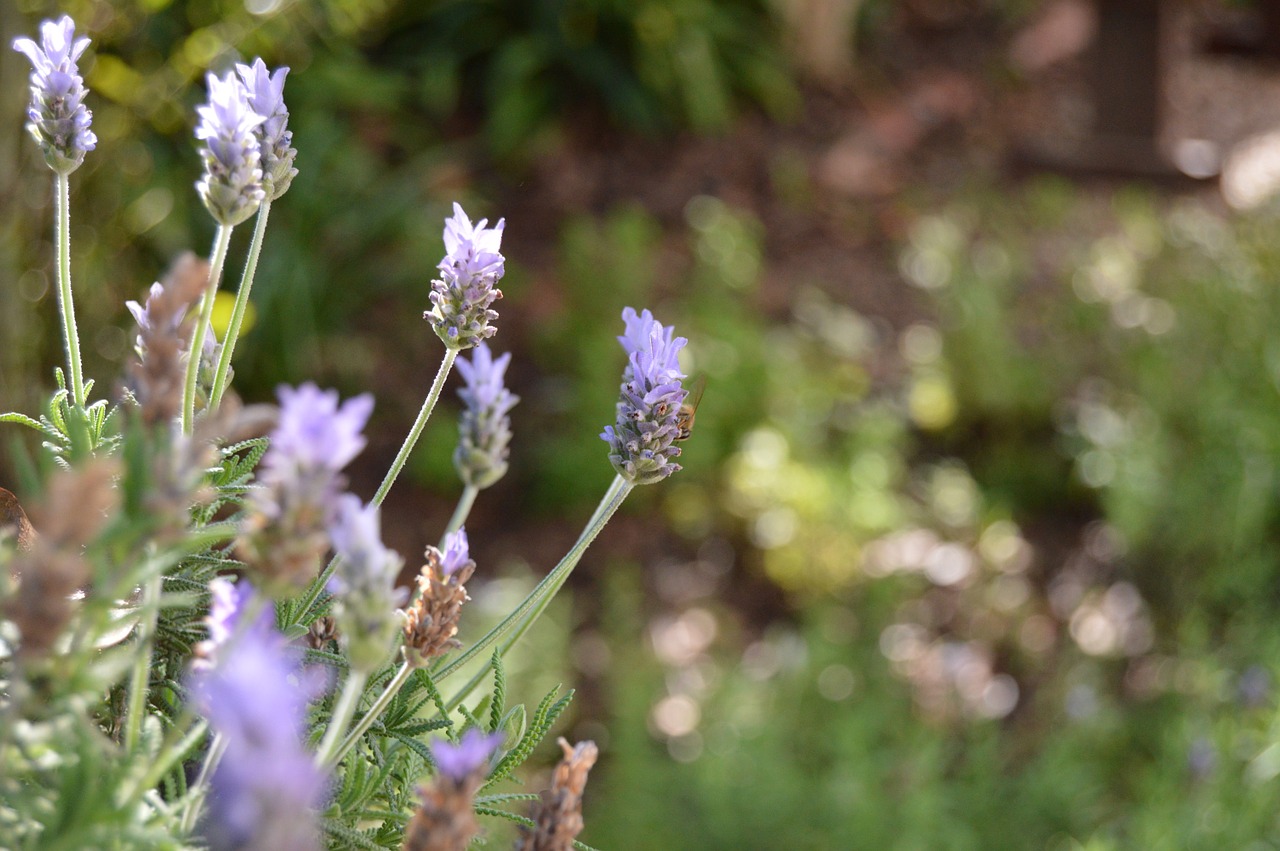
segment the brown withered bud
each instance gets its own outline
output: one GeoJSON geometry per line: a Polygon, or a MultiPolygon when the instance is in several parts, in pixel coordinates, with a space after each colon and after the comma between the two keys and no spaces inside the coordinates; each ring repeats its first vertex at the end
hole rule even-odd
{"type": "Polygon", "coordinates": [[[432,758],[435,765],[435,777],[431,784],[420,787],[421,805],[406,830],[403,851],[462,851],[479,831],[473,811],[474,796],[485,779],[490,758],[503,739],[502,734],[486,734],[473,726],[466,731],[456,743],[438,739],[430,745],[432,758]]]}
{"type": "Polygon", "coordinates": [[[72,595],[86,587],[90,578],[90,567],[82,555],[83,547],[98,535],[118,503],[118,491],[113,487],[118,465],[108,459],[99,459],[73,470],[59,473],[52,478],[41,504],[33,513],[41,534],[33,539],[30,549],[19,552],[11,562],[11,571],[17,579],[16,591],[3,604],[4,615],[16,625],[21,635],[17,653],[26,658],[47,655],[75,612],[72,595]]]}
{"type": "Polygon", "coordinates": [[[572,748],[563,737],[559,742],[565,755],[554,771],[551,788],[543,793],[541,800],[534,803],[530,815],[535,824],[533,828],[521,825],[520,835],[514,847],[516,851],[570,851],[576,838],[583,829],[582,802],[588,774],[598,757],[598,748],[592,741],[585,741],[572,748]]]}
{"type": "Polygon", "coordinates": [[[149,425],[169,422],[180,414],[185,380],[184,358],[190,342],[193,320],[186,317],[189,308],[203,293],[208,282],[209,264],[188,251],[177,259],[161,283],[153,284],[145,303],[127,302],[128,307],[140,326],[137,341],[139,359],[129,364],[127,379],[129,391],[140,407],[142,418],[149,425]]]}
{"type": "Polygon", "coordinates": [[[34,545],[37,534],[18,501],[15,495],[6,489],[0,487],[0,532],[7,531],[15,537],[18,549],[22,551],[29,551],[34,545]]]}
{"type": "Polygon", "coordinates": [[[323,616],[314,621],[308,630],[307,641],[309,647],[316,650],[324,649],[330,641],[339,639],[339,632],[335,618],[331,616],[323,616]]]}
{"type": "Polygon", "coordinates": [[[235,555],[251,568],[256,583],[264,593],[273,598],[287,596],[297,592],[317,576],[323,556],[331,547],[325,524],[326,519],[321,513],[322,506],[307,505],[287,515],[284,522],[277,522],[260,512],[253,513],[245,520],[235,546],[235,555]]]}
{"type": "Polygon", "coordinates": [[[432,659],[462,645],[454,637],[457,633],[461,607],[470,599],[464,586],[475,570],[475,562],[469,559],[447,571],[445,555],[433,545],[426,548],[426,560],[417,579],[416,597],[405,613],[404,636],[404,655],[410,664],[420,667],[425,666],[432,659]]]}
{"type": "Polygon", "coordinates": [[[483,778],[477,775],[459,783],[447,778],[440,778],[432,784],[419,788],[422,803],[407,826],[402,851],[463,851],[480,830],[473,809],[474,796],[483,778]]]}
{"type": "Polygon", "coordinates": [[[263,435],[270,429],[268,421],[274,412],[274,407],[257,405],[244,407],[234,393],[228,391],[218,409],[197,419],[191,435],[184,435],[176,419],[152,431],[151,479],[146,490],[146,509],[158,522],[157,539],[163,542],[184,532],[192,507],[205,505],[217,495],[206,479],[206,471],[220,462],[220,447],[263,435]]]}

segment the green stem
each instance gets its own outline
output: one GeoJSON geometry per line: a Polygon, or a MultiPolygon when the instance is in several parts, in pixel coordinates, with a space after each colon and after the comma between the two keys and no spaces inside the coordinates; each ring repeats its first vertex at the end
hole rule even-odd
{"type": "MultiPolygon", "coordinates": [[[[459,350],[448,347],[420,411],[404,442],[372,500],[373,504],[380,506],[403,468],[438,400],[459,350]]],[[[295,610],[299,613],[295,624],[286,631],[286,637],[296,637],[294,628],[302,626],[335,570],[339,558],[335,554],[302,596],[302,605],[295,610]]]]}
{"type": "Polygon", "coordinates": [[[444,538],[461,528],[464,524],[475,501],[480,489],[467,483],[459,499],[457,505],[445,529],[441,539],[440,548],[444,549],[444,538]]]}
{"type": "Polygon", "coordinates": [[[356,724],[331,756],[321,762],[322,767],[336,765],[372,725],[413,673],[414,667],[405,661],[369,709],[356,724]]]}
{"type": "Polygon", "coordinates": [[[69,175],[57,173],[55,189],[55,203],[56,213],[55,234],[58,274],[58,301],[63,323],[63,332],[72,389],[72,398],[76,407],[83,409],[86,403],[81,363],[80,350],[72,293],[70,270],[70,240],[69,175]]]}
{"type": "Polygon", "coordinates": [[[368,679],[368,672],[352,669],[348,675],[342,692],[331,714],[325,735],[316,755],[316,764],[322,767],[331,762],[336,763],[335,750],[342,736],[354,715],[368,679]]]}
{"type": "Polygon", "coordinates": [[[272,202],[268,199],[262,202],[257,213],[257,217],[244,271],[240,282],[232,315],[224,340],[213,383],[210,399],[210,410],[216,410],[226,389],[232,356],[239,334],[253,284],[272,202]]]}
{"type": "Polygon", "coordinates": [[[432,675],[434,681],[438,683],[484,651],[506,632],[521,621],[519,635],[523,634],[544,611],[549,601],[564,583],[585,552],[634,487],[620,476],[616,476],[589,523],[568,553],[505,619],[493,628],[479,641],[432,675]]]}
{"type": "Polygon", "coordinates": [[[456,348],[448,348],[421,409],[402,446],[372,500],[373,504],[380,506],[396,480],[421,434],[438,400],[449,373],[459,352],[456,348]]]}
{"type": "MultiPolygon", "coordinates": [[[[165,774],[193,748],[205,734],[207,730],[207,722],[199,719],[184,735],[180,732],[184,725],[180,722],[171,728],[157,755],[129,794],[124,797],[120,807],[122,811],[127,810],[158,784],[165,774]]],[[[191,721],[188,715],[184,720],[191,721]]]]}
{"type": "Polygon", "coordinates": [[[211,254],[209,280],[202,299],[199,317],[193,332],[184,385],[182,431],[187,434],[191,433],[194,421],[196,392],[202,351],[207,330],[234,226],[219,224],[211,254]]]}
{"type": "Polygon", "coordinates": [[[201,809],[208,792],[208,782],[225,752],[227,745],[226,739],[219,733],[215,733],[199,772],[195,783],[190,787],[193,791],[193,796],[183,815],[180,826],[183,834],[189,833],[198,821],[201,809]]]}
{"type": "Polygon", "coordinates": [[[140,606],[140,620],[138,626],[138,638],[139,648],[136,654],[130,680],[127,711],[124,730],[124,745],[126,752],[132,753],[137,745],[147,704],[148,689],[153,637],[156,630],[162,581],[162,573],[156,572],[146,580],[140,606]]]}

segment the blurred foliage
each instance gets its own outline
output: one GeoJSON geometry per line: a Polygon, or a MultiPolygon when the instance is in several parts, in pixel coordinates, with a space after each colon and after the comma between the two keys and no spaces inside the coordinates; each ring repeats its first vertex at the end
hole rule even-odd
{"type": "Polygon", "coordinates": [[[640,3],[609,0],[441,0],[428,3],[401,3],[391,15],[373,52],[415,90],[419,105],[437,118],[480,112],[487,141],[500,156],[528,156],[528,142],[557,123],[567,107],[589,102],[620,126],[643,131],[668,130],[681,125],[697,130],[723,130],[743,97],[781,114],[795,107],[795,91],[780,50],[778,30],[762,0],[646,0],[640,3]]]}
{"type": "MultiPolygon", "coordinates": [[[[917,213],[899,254],[902,277],[928,295],[931,315],[894,330],[809,289],[791,294],[789,321],[767,323],[757,304],[763,233],[752,217],[705,196],[689,202],[684,263],[652,280],[647,301],[691,338],[689,366],[710,378],[682,475],[663,496],[672,529],[701,544],[689,561],[665,561],[644,584],[620,565],[611,570],[611,599],[584,639],[610,648],[607,728],[614,737],[591,819],[593,842],[609,848],[641,834],[668,848],[757,848],[766,836],[794,847],[909,848],[1253,847],[1278,833],[1280,758],[1273,684],[1279,662],[1275,462],[1280,414],[1274,350],[1280,342],[1274,214],[1226,218],[1197,199],[1169,200],[1144,191],[1092,192],[1048,178],[1011,190],[969,189],[917,213]],[[734,591],[758,569],[790,594],[763,629],[734,591]],[[639,616],[635,600],[658,593],[639,616]]],[[[662,256],[662,234],[626,208],[595,225],[578,221],[566,230],[562,280],[588,315],[602,280],[634,293],[637,258],[662,256]]],[[[594,387],[596,365],[580,364],[572,385],[594,387]]],[[[548,328],[549,352],[566,343],[548,328]]]]}
{"type": "MultiPolygon", "coordinates": [[[[757,103],[780,115],[796,106],[796,92],[780,49],[777,25],[761,0],[622,3],[611,0],[485,2],[327,1],[318,3],[170,0],[41,2],[22,0],[0,14],[3,42],[33,30],[41,17],[69,12],[94,39],[85,66],[100,147],[73,180],[77,306],[85,318],[86,372],[117,373],[127,350],[123,301],[138,296],[179,251],[206,251],[214,228],[190,190],[200,169],[191,132],[204,74],[255,54],[292,68],[286,90],[301,170],[287,201],[275,206],[254,298],[261,317],[289,316],[290,322],[262,321],[245,338],[238,360],[241,392],[261,398],[278,382],[306,374],[346,389],[374,385],[391,353],[352,345],[352,331],[377,327],[387,341],[418,340],[412,360],[435,354],[407,304],[423,303],[438,254],[438,227],[453,199],[482,214],[480,168],[495,161],[524,162],[563,125],[595,110],[620,127],[648,131],[723,129],[742,103],[757,103]]],[[[51,245],[46,180],[19,122],[26,88],[11,85],[0,96],[8,116],[0,146],[0,198],[6,202],[0,274],[9,281],[0,313],[22,319],[0,363],[0,394],[11,408],[32,407],[37,396],[24,376],[50,373],[57,354],[47,274],[51,245]]],[[[22,57],[7,51],[0,64],[5,80],[22,79],[22,57]]],[[[379,416],[412,416],[410,400],[405,411],[379,411],[379,416]]],[[[232,258],[249,238],[244,232],[233,243],[232,258]]],[[[226,289],[238,278],[233,259],[226,289]]]]}

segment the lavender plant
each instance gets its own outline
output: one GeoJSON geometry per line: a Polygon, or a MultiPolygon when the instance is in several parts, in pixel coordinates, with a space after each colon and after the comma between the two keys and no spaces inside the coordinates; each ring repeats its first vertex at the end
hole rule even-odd
{"type": "Polygon", "coordinates": [[[36,429],[59,469],[39,495],[26,494],[31,523],[17,505],[5,511],[23,522],[0,533],[0,848],[462,849],[482,830],[476,815],[508,819],[524,827],[521,848],[580,848],[581,801],[595,745],[568,746],[553,788],[526,818],[510,807],[537,795],[491,792],[532,754],[573,697],[555,688],[530,711],[507,702],[503,657],[538,618],[634,485],[658,482],[678,470],[678,410],[684,398],[677,352],[686,342],[647,312],[623,311],[626,364],[615,423],[603,432],[617,476],[571,550],[512,611],[480,638],[469,637],[466,583],[486,569],[472,559],[464,523],[479,492],[505,475],[512,436],[509,414],[518,399],[503,386],[511,354],[494,357],[485,341],[496,333],[504,222],[474,224],[456,203],[442,233],[446,250],[425,317],[445,345],[441,365],[396,458],[369,503],[348,492],[342,470],[363,451],[372,396],[346,399],[310,384],[279,388],[277,405],[243,405],[232,389],[231,363],[272,205],[297,174],[283,91],[287,68],[270,71],[260,58],[223,76],[208,74],[209,102],[197,110],[204,173],[195,188],[219,227],[208,263],[186,254],[129,309],[137,325],[136,353],[116,399],[87,402],[93,383],[82,380],[69,270],[68,176],[96,145],[76,62],[89,45],[67,17],[41,26],[41,42],[19,38],[13,46],[33,62],[30,126],[55,177],[59,301],[67,359],[45,415],[4,414],[0,420],[36,429]],[[455,459],[464,490],[437,546],[429,544],[413,592],[395,586],[404,560],[381,541],[380,509],[427,423],[455,361],[465,380],[461,435],[455,459]],[[228,334],[217,341],[208,321],[235,225],[258,215],[228,334]],[[472,677],[460,686],[449,681],[465,669],[472,677]]]}

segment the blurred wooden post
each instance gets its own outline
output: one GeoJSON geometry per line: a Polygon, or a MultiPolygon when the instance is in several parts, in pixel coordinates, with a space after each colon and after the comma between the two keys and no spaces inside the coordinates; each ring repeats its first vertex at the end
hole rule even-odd
{"type": "Polygon", "coordinates": [[[1084,176],[1108,176],[1137,177],[1179,183],[1212,176],[1206,172],[1193,178],[1174,166],[1160,145],[1159,131],[1164,91],[1161,63],[1161,12],[1172,0],[1093,0],[1097,23],[1096,36],[1086,56],[1094,113],[1093,127],[1074,152],[1067,154],[1022,150],[1017,158],[1019,168],[1046,169],[1084,176]]]}
{"type": "Polygon", "coordinates": [[[1102,139],[1129,142],[1138,150],[1144,149],[1154,150],[1157,141],[1159,104],[1162,94],[1159,48],[1160,18],[1160,0],[1095,0],[1098,17],[1097,37],[1093,49],[1091,88],[1094,96],[1096,115],[1094,134],[1102,139]]]}

